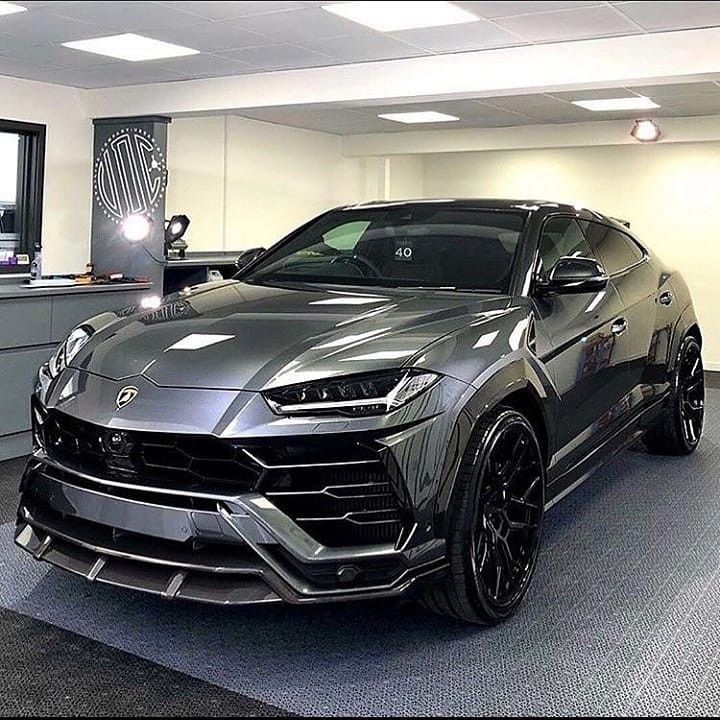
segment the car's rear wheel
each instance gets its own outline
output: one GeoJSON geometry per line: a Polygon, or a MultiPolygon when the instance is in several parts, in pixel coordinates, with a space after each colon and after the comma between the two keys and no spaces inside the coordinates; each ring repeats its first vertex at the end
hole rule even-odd
{"type": "Polygon", "coordinates": [[[466,621],[481,624],[495,624],[511,616],[526,594],[536,563],[543,523],[545,494],[545,469],[541,450],[535,431],[527,418],[513,409],[501,407],[491,412],[478,423],[462,461],[450,516],[448,540],[449,571],[442,582],[428,587],[421,601],[428,609],[466,621]]]}
{"type": "Polygon", "coordinates": [[[662,417],[645,435],[643,439],[645,445],[651,452],[668,455],[688,455],[696,449],[702,434],[704,419],[704,402],[705,394],[704,373],[700,345],[694,336],[687,336],[683,339],[678,355],[673,383],[673,389],[669,405],[662,417]]]}

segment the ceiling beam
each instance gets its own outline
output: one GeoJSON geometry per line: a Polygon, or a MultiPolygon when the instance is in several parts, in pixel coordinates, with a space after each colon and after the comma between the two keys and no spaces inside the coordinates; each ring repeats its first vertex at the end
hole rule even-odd
{"type": "Polygon", "coordinates": [[[382,102],[493,96],[710,79],[720,76],[720,27],[519,47],[299,70],[90,90],[84,95],[88,117],[124,115],[131,106],[135,114],[215,114],[253,107],[317,103],[382,102]]]}
{"type": "MultiPolygon", "coordinates": [[[[629,135],[634,121],[626,119],[593,122],[524,126],[500,128],[413,131],[400,133],[380,133],[343,136],[341,145],[343,154],[348,157],[364,157],[478,151],[601,146],[632,144],[636,146],[637,141],[629,135]]],[[[700,116],[685,118],[655,118],[663,133],[660,143],[697,142],[720,141],[720,116],[700,116]]]]}

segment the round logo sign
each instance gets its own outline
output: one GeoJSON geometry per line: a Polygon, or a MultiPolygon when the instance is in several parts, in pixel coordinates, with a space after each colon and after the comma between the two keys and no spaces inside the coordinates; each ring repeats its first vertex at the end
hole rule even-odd
{"type": "Polygon", "coordinates": [[[129,215],[140,214],[151,214],[158,206],[164,195],[167,182],[167,168],[164,156],[151,134],[139,128],[127,127],[114,132],[103,144],[95,161],[94,172],[94,193],[96,202],[108,218],[118,223],[129,215]]]}

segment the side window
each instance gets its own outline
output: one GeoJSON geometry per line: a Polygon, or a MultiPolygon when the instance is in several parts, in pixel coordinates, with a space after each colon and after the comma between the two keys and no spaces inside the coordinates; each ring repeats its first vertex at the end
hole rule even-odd
{"type": "Polygon", "coordinates": [[[590,244],[608,274],[613,274],[625,269],[641,260],[643,256],[642,251],[632,239],[623,233],[612,228],[593,222],[589,222],[586,233],[590,244]]]}
{"type": "Polygon", "coordinates": [[[542,277],[546,277],[549,271],[561,257],[569,256],[594,258],[595,256],[578,223],[574,218],[564,217],[555,217],[548,220],[543,227],[539,244],[539,256],[540,266],[539,271],[542,277]]]}
{"type": "Polygon", "coordinates": [[[334,249],[342,251],[353,250],[358,241],[369,225],[369,221],[356,221],[337,226],[323,235],[323,239],[324,243],[334,249]]]}

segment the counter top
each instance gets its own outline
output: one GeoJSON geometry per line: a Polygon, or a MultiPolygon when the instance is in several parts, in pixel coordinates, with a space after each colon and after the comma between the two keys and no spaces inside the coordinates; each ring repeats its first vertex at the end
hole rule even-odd
{"type": "Polygon", "coordinates": [[[187,253],[184,259],[170,259],[166,261],[165,267],[169,269],[176,268],[219,265],[232,265],[243,251],[231,252],[233,251],[225,252],[207,252],[187,253]]]}
{"type": "Polygon", "coordinates": [[[0,282],[0,300],[22,298],[26,298],[93,293],[116,292],[121,291],[148,290],[153,287],[152,283],[117,283],[97,285],[81,285],[46,287],[33,287],[17,282],[0,282]]]}

